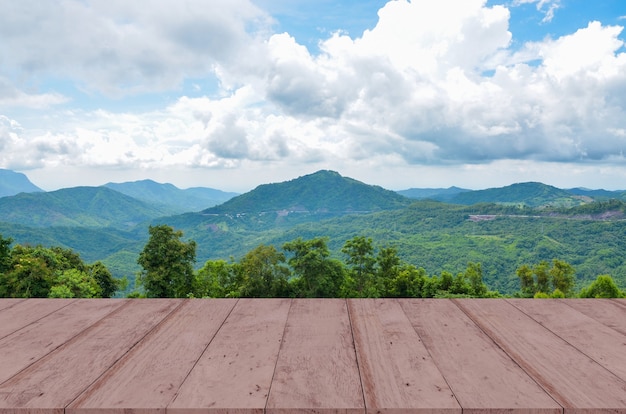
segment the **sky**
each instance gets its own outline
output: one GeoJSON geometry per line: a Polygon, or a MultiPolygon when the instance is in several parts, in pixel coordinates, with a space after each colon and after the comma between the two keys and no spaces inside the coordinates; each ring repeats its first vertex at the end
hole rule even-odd
{"type": "Polygon", "coordinates": [[[150,179],[184,188],[200,186],[244,193],[261,184],[285,181],[323,169],[393,190],[458,186],[472,190],[536,181],[562,188],[583,187],[626,191],[626,0],[157,0],[146,2],[120,0],[0,1],[0,168],[22,172],[43,190],[150,179]]]}

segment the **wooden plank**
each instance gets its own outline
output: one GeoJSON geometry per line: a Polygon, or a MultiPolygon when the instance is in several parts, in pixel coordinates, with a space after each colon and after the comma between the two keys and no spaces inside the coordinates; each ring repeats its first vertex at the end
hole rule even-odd
{"type": "Polygon", "coordinates": [[[76,300],[72,299],[33,299],[23,300],[19,299],[13,300],[5,299],[1,302],[12,303],[12,306],[8,306],[0,312],[0,339],[5,337],[37,321],[53,312],[66,306],[76,300]]]}
{"type": "Polygon", "coordinates": [[[27,299],[15,298],[0,298],[0,311],[11,307],[18,303],[23,301],[27,299]]]}
{"type": "Polygon", "coordinates": [[[487,300],[456,300],[457,304],[509,355],[564,407],[566,412],[580,412],[589,411],[598,412],[616,410],[626,411],[626,383],[565,341],[506,301],[487,300]]]}
{"type": "Polygon", "coordinates": [[[0,413],[45,414],[51,413],[62,414],[65,407],[107,370],[159,323],[181,304],[181,300],[155,300],[144,299],[131,301],[117,310],[39,361],[0,385],[0,413]]]}
{"type": "Polygon", "coordinates": [[[560,413],[563,409],[488,337],[450,300],[434,299],[407,299],[399,301],[403,308],[459,402],[464,412],[483,412],[487,413],[510,412],[539,413],[560,413]]]}
{"type": "Polygon", "coordinates": [[[194,368],[180,389],[175,399],[167,409],[168,414],[211,413],[263,413],[269,392],[291,302],[289,299],[240,299],[230,315],[194,368]]]}
{"type": "Polygon", "coordinates": [[[461,409],[452,392],[397,301],[386,299],[369,300],[365,299],[355,299],[348,302],[366,407],[368,413],[461,413],[461,409]]]}
{"type": "Polygon", "coordinates": [[[364,402],[346,300],[337,299],[317,299],[313,300],[296,300],[292,303],[266,409],[266,414],[297,413],[365,413],[364,402]]]}
{"type": "Polygon", "coordinates": [[[625,335],[626,335],[626,300],[594,299],[567,299],[565,303],[575,309],[587,315],[609,327],[625,335]]]}
{"type": "MultiPolygon", "coordinates": [[[[545,301],[518,299],[512,299],[508,301],[526,314],[568,343],[626,382],[626,336],[600,323],[594,319],[582,313],[567,305],[565,300],[551,300],[545,301]]],[[[622,318],[626,319],[626,308],[623,313],[622,318]]]]}
{"type": "Polygon", "coordinates": [[[89,412],[125,413],[127,409],[143,412],[156,412],[161,411],[171,402],[182,383],[204,351],[236,303],[235,300],[198,300],[185,301],[181,307],[147,336],[66,409],[66,414],[78,414],[89,412]]]}
{"type": "MultiPolygon", "coordinates": [[[[5,381],[65,343],[124,304],[124,300],[114,299],[102,299],[100,300],[82,300],[66,302],[66,306],[30,324],[16,332],[0,340],[0,383],[5,381]]],[[[43,307],[42,314],[49,311],[45,301],[29,301],[32,307],[43,307]]],[[[27,309],[27,317],[36,314],[31,309],[27,309]]],[[[47,300],[59,306],[61,302],[54,300],[47,300]]]]}

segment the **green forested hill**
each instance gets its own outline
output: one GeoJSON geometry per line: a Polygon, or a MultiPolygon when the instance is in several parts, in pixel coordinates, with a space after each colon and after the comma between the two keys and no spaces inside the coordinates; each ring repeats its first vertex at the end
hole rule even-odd
{"type": "Polygon", "coordinates": [[[164,206],[176,212],[180,213],[198,211],[220,204],[228,200],[237,195],[236,193],[225,192],[218,190],[209,188],[197,187],[185,189],[180,189],[171,184],[163,184],[150,180],[141,180],[141,181],[118,183],[108,183],[104,186],[134,198],[156,205],[164,206]]]}
{"type": "Polygon", "coordinates": [[[285,212],[333,213],[370,212],[401,208],[410,204],[411,200],[395,192],[376,186],[368,185],[353,179],[344,177],[334,171],[318,171],[318,172],[280,183],[262,185],[249,192],[236,197],[218,206],[207,209],[202,213],[207,214],[245,214],[267,212],[285,212]]]}
{"type": "Polygon", "coordinates": [[[283,183],[265,185],[216,207],[197,213],[174,215],[107,188],[80,188],[49,193],[0,199],[0,234],[22,244],[58,245],[76,250],[87,262],[102,260],[117,277],[128,276],[132,280],[138,269],[137,258],[148,238],[148,224],[167,224],[184,232],[184,238],[197,241],[197,266],[201,267],[207,259],[238,260],[260,244],[272,244],[281,250],[283,243],[300,238],[328,237],[328,244],[336,258],[342,258],[341,248],[346,241],[356,236],[371,237],[377,246],[395,246],[403,260],[423,268],[431,275],[446,271],[454,274],[464,270],[469,262],[481,262],[485,279],[490,289],[512,294],[519,286],[515,271],[522,264],[535,264],[543,260],[562,259],[574,265],[579,282],[587,283],[601,274],[610,274],[622,288],[626,288],[626,203],[620,200],[592,201],[566,208],[567,203],[545,203],[564,195],[547,185],[519,185],[509,189],[510,202],[466,205],[410,200],[393,192],[345,178],[334,172],[322,171],[283,183]],[[7,208],[6,199],[12,200],[12,208],[7,208]]]}
{"type": "Polygon", "coordinates": [[[501,203],[519,205],[523,205],[531,207],[554,206],[560,206],[569,207],[579,205],[585,202],[582,198],[565,190],[544,184],[535,182],[528,182],[514,184],[506,187],[464,192],[458,194],[446,201],[457,204],[470,205],[481,203],[501,203]]]}
{"type": "Polygon", "coordinates": [[[0,221],[8,223],[21,224],[33,227],[65,226],[78,227],[107,227],[130,228],[142,222],[161,216],[172,214],[173,211],[161,206],[154,206],[105,187],[75,187],[51,192],[31,193],[22,193],[14,196],[0,198],[0,221]]]}

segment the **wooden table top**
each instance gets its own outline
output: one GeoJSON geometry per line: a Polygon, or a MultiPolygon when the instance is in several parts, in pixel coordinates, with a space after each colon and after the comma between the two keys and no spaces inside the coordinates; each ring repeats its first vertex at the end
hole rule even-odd
{"type": "Polygon", "coordinates": [[[0,299],[0,414],[279,414],[296,413],[319,414],[501,413],[626,413],[626,299],[607,299],[249,299],[0,299]]]}

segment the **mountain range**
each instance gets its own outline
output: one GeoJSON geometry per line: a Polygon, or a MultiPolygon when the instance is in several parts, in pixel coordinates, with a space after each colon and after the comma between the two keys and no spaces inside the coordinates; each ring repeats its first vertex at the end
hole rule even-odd
{"type": "Polygon", "coordinates": [[[626,242],[622,236],[626,231],[626,192],[582,189],[566,190],[535,182],[514,184],[506,187],[475,191],[453,187],[446,189],[413,189],[397,192],[366,184],[331,171],[324,170],[284,182],[261,185],[249,192],[239,195],[206,188],[181,190],[170,184],[161,184],[148,180],[125,183],[110,183],[100,187],[77,187],[44,192],[20,178],[23,187],[11,186],[15,190],[34,190],[0,198],[0,234],[22,244],[57,245],[75,250],[88,262],[102,260],[117,277],[128,276],[131,281],[138,270],[137,257],[147,239],[147,225],[167,224],[183,231],[186,238],[197,241],[199,267],[207,260],[238,258],[262,243],[278,246],[296,238],[329,237],[329,245],[334,255],[340,255],[342,243],[358,234],[372,237],[377,243],[396,246],[404,259],[431,272],[464,268],[468,260],[482,262],[490,287],[506,292],[515,288],[515,267],[521,263],[560,258],[577,263],[581,280],[591,280],[600,272],[610,273],[626,285],[626,242]]]}

